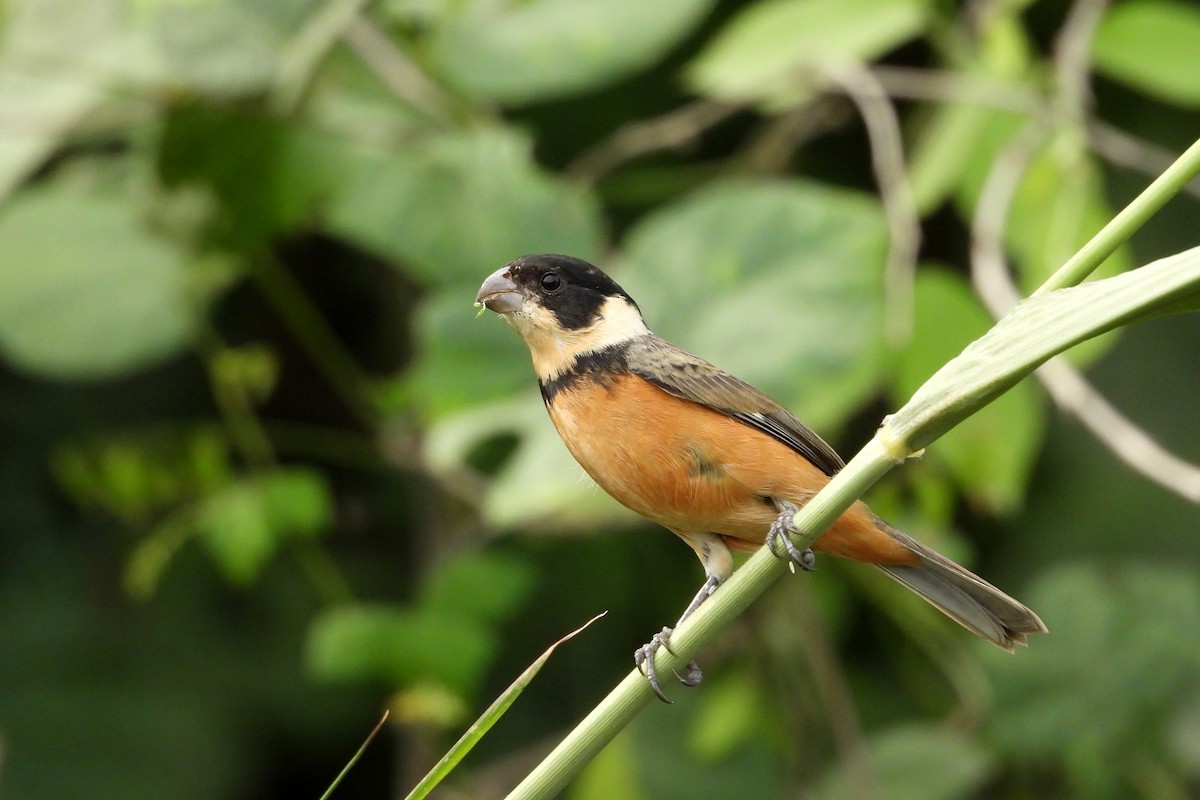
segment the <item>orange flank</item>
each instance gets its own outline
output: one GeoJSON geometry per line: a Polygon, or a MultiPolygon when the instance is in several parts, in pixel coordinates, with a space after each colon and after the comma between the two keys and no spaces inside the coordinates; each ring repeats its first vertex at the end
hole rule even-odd
{"type": "MultiPolygon", "coordinates": [[[[584,375],[577,384],[555,395],[549,407],[551,418],[574,457],[603,489],[624,505],[671,530],[697,548],[696,534],[718,534],[729,549],[751,552],[762,545],[770,525],[780,513],[776,500],[802,505],[830,480],[821,470],[785,444],[718,411],[666,393],[637,376],[627,373],[598,380],[584,375]]],[[[813,550],[872,564],[919,565],[917,554],[876,525],[876,519],[865,504],[857,501],[813,545],[813,550]]]]}

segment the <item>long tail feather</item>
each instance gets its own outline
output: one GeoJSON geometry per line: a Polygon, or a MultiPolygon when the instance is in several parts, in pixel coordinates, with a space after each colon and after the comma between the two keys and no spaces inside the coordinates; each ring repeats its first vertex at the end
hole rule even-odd
{"type": "Polygon", "coordinates": [[[984,580],[882,521],[877,519],[878,527],[913,551],[922,562],[918,565],[879,565],[885,572],[971,631],[1011,653],[1016,644],[1027,644],[1027,635],[1047,632],[1046,626],[1032,610],[984,580]]]}

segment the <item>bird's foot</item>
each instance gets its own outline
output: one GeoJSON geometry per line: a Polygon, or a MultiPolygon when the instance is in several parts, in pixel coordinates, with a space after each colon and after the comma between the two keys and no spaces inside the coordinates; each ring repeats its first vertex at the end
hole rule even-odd
{"type": "Polygon", "coordinates": [[[797,566],[806,571],[812,571],[815,567],[815,557],[813,551],[807,548],[802,551],[791,541],[791,534],[801,533],[792,526],[792,519],[799,509],[788,501],[780,501],[778,505],[780,512],[776,519],[771,525],[766,538],[766,543],[772,554],[779,558],[787,558],[793,570],[797,566]]]}
{"type": "MultiPolygon", "coordinates": [[[[673,628],[665,627],[651,638],[650,642],[636,650],[634,656],[636,666],[645,676],[654,694],[662,701],[669,704],[674,703],[663,692],[658,679],[657,672],[654,662],[655,655],[660,647],[675,655],[669,642],[673,628]]],[[[675,675],[684,686],[694,687],[702,681],[703,675],[696,661],[692,660],[687,666],[687,670],[684,676],[675,671],[675,675]]]]}

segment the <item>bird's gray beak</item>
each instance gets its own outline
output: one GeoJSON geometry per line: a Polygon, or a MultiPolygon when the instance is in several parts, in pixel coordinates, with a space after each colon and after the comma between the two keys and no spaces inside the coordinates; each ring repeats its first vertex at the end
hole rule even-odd
{"type": "Polygon", "coordinates": [[[481,304],[490,310],[500,314],[504,314],[519,311],[523,306],[524,298],[517,286],[508,276],[508,266],[496,271],[485,280],[477,294],[476,305],[481,304]]]}

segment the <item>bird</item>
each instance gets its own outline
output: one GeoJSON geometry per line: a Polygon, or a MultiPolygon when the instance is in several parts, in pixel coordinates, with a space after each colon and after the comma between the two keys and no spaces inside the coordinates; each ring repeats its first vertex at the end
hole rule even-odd
{"type": "MultiPolygon", "coordinates": [[[[674,533],[696,552],[707,578],[675,626],[692,614],[733,573],[733,552],[751,552],[764,545],[806,570],[814,566],[813,550],[801,550],[791,541],[793,515],[845,465],[834,449],[782,405],[744,381],[650,332],[636,301],[601,269],[579,258],[558,254],[533,254],[517,258],[485,278],[474,304],[499,314],[527,343],[544,406],[567,449],[593,480],[619,503],[674,533]]],[[[975,634],[1007,651],[1048,629],[1033,611],[981,578],[879,518],[860,500],[852,504],[812,546],[817,552],[874,565],[975,634]]],[[[669,650],[672,627],[665,627],[634,655],[654,694],[669,703],[655,671],[654,657],[659,646],[669,650]]],[[[694,660],[678,679],[688,686],[699,683],[703,675],[694,660]]]]}

